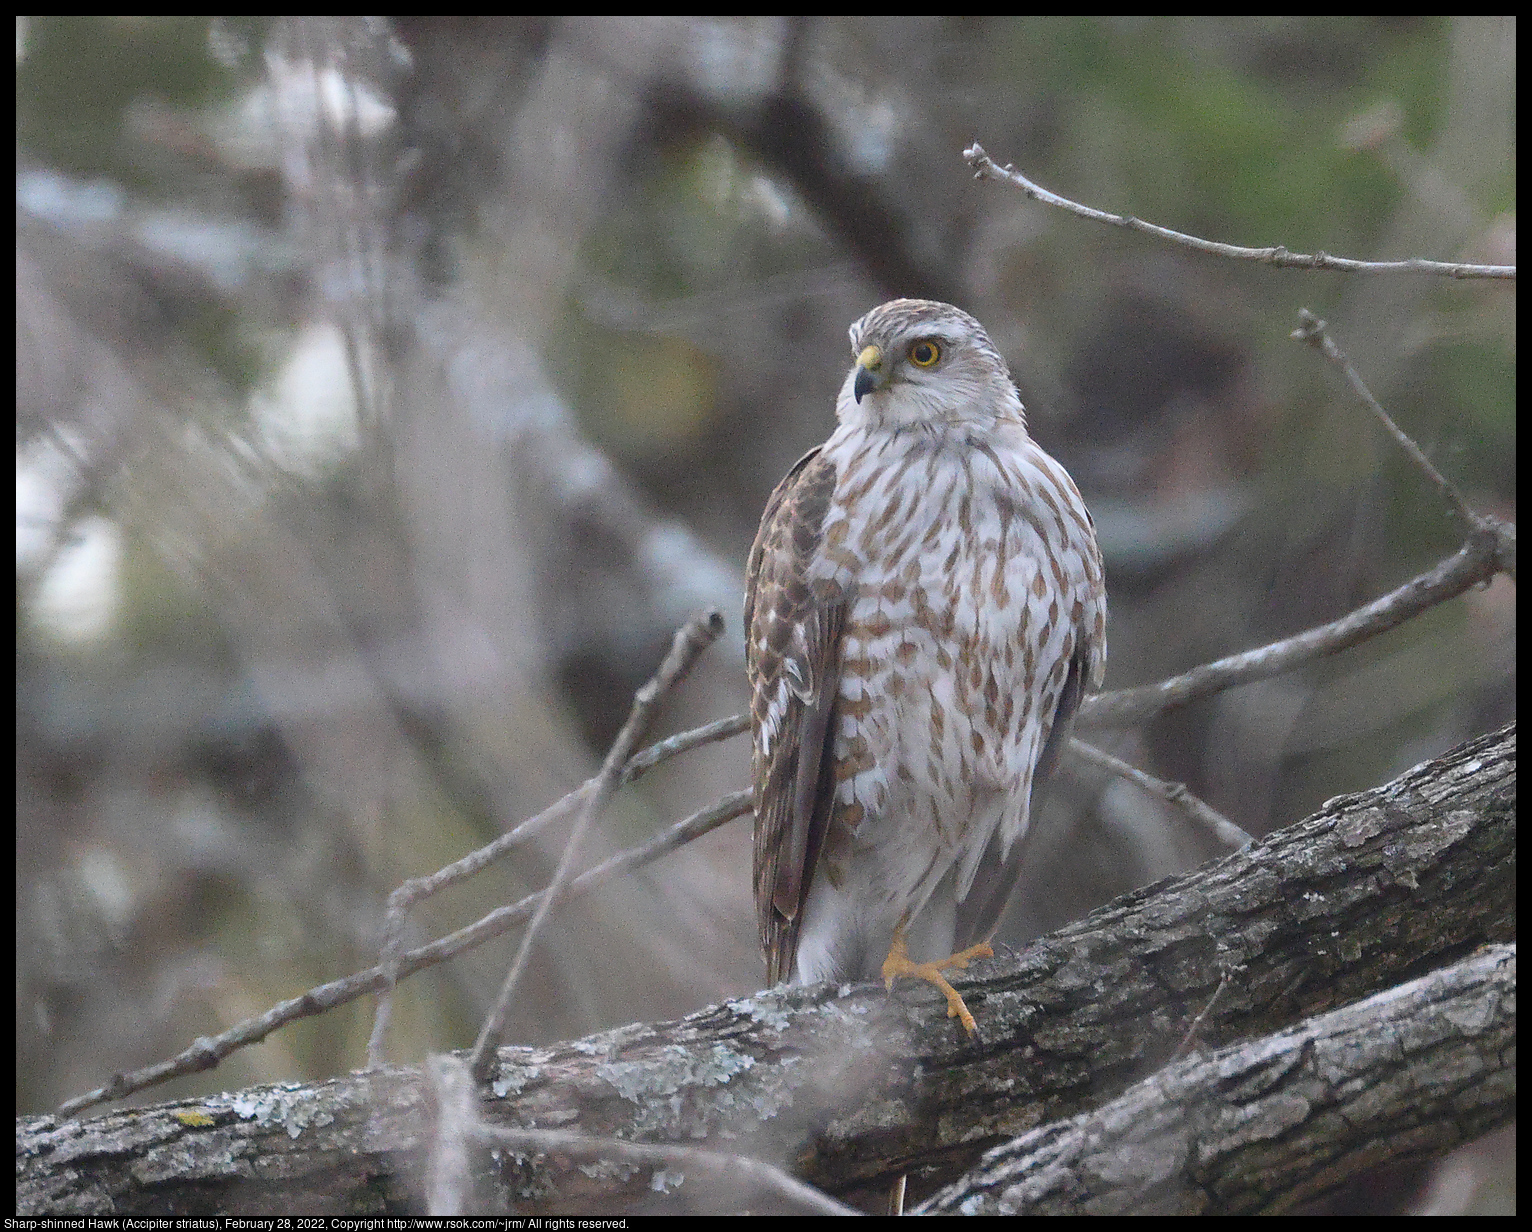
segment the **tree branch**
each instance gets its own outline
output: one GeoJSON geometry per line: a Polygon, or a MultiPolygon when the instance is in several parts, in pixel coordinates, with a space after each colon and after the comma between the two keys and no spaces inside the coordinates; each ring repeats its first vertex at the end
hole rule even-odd
{"type": "Polygon", "coordinates": [[[1516,266],[1445,262],[1414,258],[1391,261],[1367,261],[1334,256],[1321,251],[1314,254],[1293,253],[1281,245],[1262,248],[1253,248],[1212,241],[1156,225],[1130,215],[1116,214],[1089,207],[1044,189],[1008,165],[1001,167],[992,160],[977,142],[963,152],[963,157],[975,173],[975,178],[1005,181],[1019,188],[1031,199],[1066,210],[1078,216],[1166,239],[1192,250],[1230,258],[1253,261],[1279,267],[1354,272],[1423,273],[1462,278],[1516,279],[1516,266]]]}
{"type": "MultiPolygon", "coordinates": [[[[866,1208],[882,1201],[894,1176],[908,1172],[914,1198],[959,1178],[986,1148],[1119,1095],[1170,1057],[1229,969],[1239,973],[1200,1024],[1211,1047],[1284,1029],[1297,1020],[1376,993],[1514,935],[1515,905],[1515,725],[1476,739],[1378,789],[1333,800],[1313,816],[1223,860],[1126,896],[1003,961],[982,964],[963,992],[981,1027],[975,1044],[940,1012],[940,995],[912,987],[890,999],[879,986],[786,988],[726,1003],[672,1024],[633,1025],[551,1049],[505,1048],[479,1113],[492,1125],[563,1130],[649,1142],[727,1142],[726,1150],[786,1164],[805,1182],[866,1208]]],[[[70,1122],[44,1116],[18,1122],[18,1203],[24,1213],[67,1209],[145,1213],[267,1208],[355,1211],[417,1207],[423,1190],[428,1085],[416,1069],[370,1071],[310,1087],[291,1084],[70,1122]]],[[[675,1198],[654,1193],[647,1171],[585,1169],[556,1153],[473,1161],[497,1203],[524,1211],[674,1210],[675,1198]]],[[[1332,1188],[1366,1160],[1351,1154],[1324,1177],[1332,1188]]]]}
{"type": "Polygon", "coordinates": [[[1201,697],[1283,673],[1300,664],[1350,648],[1400,624],[1494,576],[1497,572],[1514,570],[1515,530],[1498,524],[1492,532],[1473,537],[1453,555],[1389,593],[1336,620],[1259,647],[1204,664],[1178,676],[1150,685],[1093,695],[1082,703],[1078,720],[1082,726],[1129,726],[1201,697]]]}
{"type": "Polygon", "coordinates": [[[1149,775],[1126,762],[1078,739],[1072,738],[1068,746],[1071,753],[1079,759],[1135,784],[1146,792],[1177,807],[1191,822],[1230,849],[1237,850],[1253,842],[1252,836],[1192,793],[1184,783],[1171,783],[1149,775]]]}
{"type": "Polygon", "coordinates": [[[1393,1163],[1428,1159],[1502,1124],[1515,1104],[1516,946],[1489,946],[1458,963],[1267,1037],[1169,1066],[1093,1112],[1036,1129],[988,1153],[978,1167],[923,1205],[917,1214],[1265,1214],[1289,1212],[1382,1157],[1393,1163]]]}
{"type": "Polygon", "coordinates": [[[674,636],[672,648],[652,678],[636,693],[629,716],[609,750],[593,787],[586,799],[552,878],[522,939],[499,994],[483,1024],[474,1048],[471,1067],[475,1080],[484,1081],[492,1072],[510,1009],[512,995],[528,960],[530,949],[555,902],[570,879],[574,858],[590,822],[602,811],[619,786],[628,760],[635,754],[659,704],[670,690],[683,678],[706,648],[725,630],[723,617],[717,610],[711,610],[688,621],[674,636]]]}
{"type": "MultiPolygon", "coordinates": [[[[1357,397],[1375,416],[1416,467],[1431,481],[1458,519],[1469,537],[1495,533],[1497,522],[1476,513],[1453,484],[1440,472],[1410,436],[1403,431],[1373,394],[1347,356],[1330,336],[1326,322],[1305,308],[1299,311],[1300,326],[1291,333],[1293,338],[1314,347],[1341,370],[1357,397]]],[[[1514,558],[1505,570],[1514,577],[1514,558]]]]}
{"type": "MultiPolygon", "coordinates": [[[[544,889],[490,913],[472,924],[399,956],[396,968],[381,964],[317,987],[244,1021],[213,1037],[201,1037],[176,1056],[132,1072],[115,1074],[107,1084],[61,1104],[58,1115],[72,1116],[88,1108],[185,1075],[210,1070],[237,1049],[254,1044],[288,1023],[320,1014],[362,996],[385,989],[395,981],[455,957],[531,918],[546,893],[544,889]]],[[[619,874],[645,866],[732,819],[752,812],[751,792],[737,792],[675,824],[645,844],[618,853],[573,880],[562,893],[559,901],[568,901],[593,890],[619,874]]]]}

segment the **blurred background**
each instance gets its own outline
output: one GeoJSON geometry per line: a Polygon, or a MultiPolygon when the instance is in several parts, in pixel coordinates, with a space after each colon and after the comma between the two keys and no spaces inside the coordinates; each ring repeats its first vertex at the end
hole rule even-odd
{"type": "MultiPolygon", "coordinates": [[[[1108,689],[1140,684],[1336,617],[1436,563],[1460,540],[1445,507],[1314,352],[1289,340],[1300,306],[1324,316],[1375,392],[1479,511],[1515,518],[1514,284],[1281,271],[1193,254],[1028,202],[1016,189],[974,181],[960,155],[972,140],[1060,194],[1217,240],[1366,257],[1515,262],[1515,21],[1477,18],[1068,19],[43,18],[17,22],[17,1106],[33,1113],[376,959],[386,893],[507,831],[589,776],[683,619],[717,606],[730,630],[665,706],[655,736],[743,711],[742,565],[768,492],[803,451],[828,436],[854,318],[899,294],[951,300],[977,315],[1009,360],[1036,436],[1077,478],[1100,528],[1110,599],[1108,689]]],[[[1080,734],[1199,794],[1257,836],[1514,716],[1514,587],[1503,577],[1356,651],[1171,713],[1141,729],[1080,734]]],[[[673,1017],[763,984],[751,899],[749,820],[742,819],[555,917],[517,1003],[510,1042],[551,1041],[634,1020],[673,1017]]],[[[1061,773],[1004,938],[1016,945],[1121,892],[1218,854],[1134,787],[1076,767],[1061,773]]],[[[396,1061],[469,1044],[519,939],[515,933],[402,986],[388,1046],[396,1061]]],[[[205,1074],[139,1095],[140,1102],[338,1072],[363,1064],[371,999],[286,1029],[205,1074]]],[[[683,757],[616,797],[580,868],[749,783],[747,742],[739,737],[683,757]]],[[[415,910],[406,941],[416,945],[544,884],[565,834],[555,829],[507,863],[415,910]]]]}

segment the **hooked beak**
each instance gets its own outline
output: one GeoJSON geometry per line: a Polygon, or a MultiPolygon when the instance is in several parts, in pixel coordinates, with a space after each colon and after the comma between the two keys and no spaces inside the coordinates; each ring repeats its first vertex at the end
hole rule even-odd
{"type": "Polygon", "coordinates": [[[853,394],[858,405],[866,394],[880,388],[884,382],[883,361],[883,352],[877,345],[869,345],[862,350],[858,356],[853,387],[853,394]]]}

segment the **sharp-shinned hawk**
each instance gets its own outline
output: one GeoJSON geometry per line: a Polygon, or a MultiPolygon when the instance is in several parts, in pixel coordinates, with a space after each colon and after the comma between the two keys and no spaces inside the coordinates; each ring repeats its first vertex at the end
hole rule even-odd
{"type": "Polygon", "coordinates": [[[1030,811],[1062,748],[1085,688],[1100,686],[1106,651],[1103,569],[1091,518],[1068,472],[1032,441],[1007,365],[975,318],[945,303],[901,298],[871,310],[849,330],[855,362],[838,395],[836,432],[796,464],[770,497],[748,561],[745,613],[748,675],[751,683],[755,812],[754,887],[770,983],[919,976],[939,985],[971,1034],[973,1018],[940,973],[984,953],[1018,873],[1030,811]]]}

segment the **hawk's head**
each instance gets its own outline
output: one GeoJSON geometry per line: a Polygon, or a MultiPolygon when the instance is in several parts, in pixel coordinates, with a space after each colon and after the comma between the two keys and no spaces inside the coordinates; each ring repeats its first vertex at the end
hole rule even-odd
{"type": "Polygon", "coordinates": [[[1005,362],[977,320],[949,303],[899,298],[875,308],[851,325],[850,336],[855,363],[841,390],[836,413],[843,423],[860,421],[894,428],[914,426],[991,427],[1001,421],[1024,422],[1022,407],[1005,362]]]}

